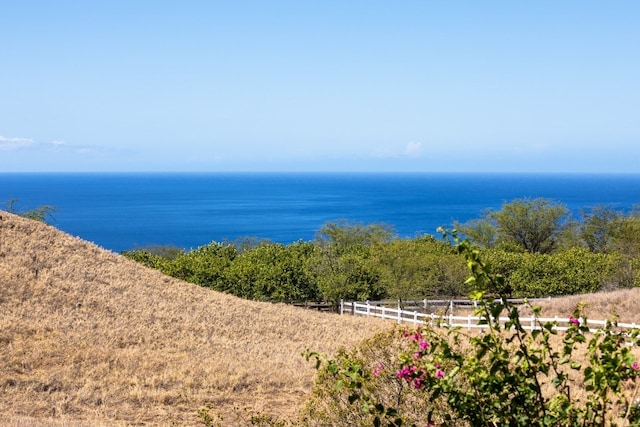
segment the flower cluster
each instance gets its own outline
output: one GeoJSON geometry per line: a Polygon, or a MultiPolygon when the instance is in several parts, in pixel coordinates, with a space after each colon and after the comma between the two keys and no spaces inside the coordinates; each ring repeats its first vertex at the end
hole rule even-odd
{"type": "Polygon", "coordinates": [[[396,375],[398,378],[402,378],[408,381],[410,381],[417,375],[418,369],[416,366],[409,366],[405,365],[399,370],[398,370],[396,375]]]}
{"type": "Polygon", "coordinates": [[[419,389],[425,386],[428,379],[439,379],[444,377],[445,373],[441,368],[439,363],[434,363],[429,356],[431,351],[433,350],[431,344],[425,340],[424,336],[419,332],[410,332],[406,331],[402,336],[411,342],[412,351],[403,358],[403,362],[400,368],[396,373],[396,377],[404,380],[416,389],[419,389]]]}
{"type": "Polygon", "coordinates": [[[375,378],[376,377],[380,375],[380,374],[383,370],[384,369],[382,365],[380,364],[379,364],[373,369],[372,374],[375,378]]]}
{"type": "Polygon", "coordinates": [[[416,389],[420,389],[424,384],[427,373],[425,370],[414,365],[409,366],[404,364],[401,369],[397,371],[396,376],[399,378],[403,379],[408,383],[412,385],[416,389]]]}

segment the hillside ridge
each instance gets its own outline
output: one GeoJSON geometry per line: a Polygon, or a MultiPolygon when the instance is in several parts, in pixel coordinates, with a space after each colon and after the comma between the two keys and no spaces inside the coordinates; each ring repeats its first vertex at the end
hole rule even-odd
{"type": "Polygon", "coordinates": [[[265,412],[277,416],[294,414],[312,385],[315,370],[300,354],[307,348],[332,354],[341,346],[350,346],[389,324],[368,319],[347,317],[309,311],[285,305],[247,301],[174,279],[48,225],[0,211],[0,391],[0,413],[6,419],[64,420],[91,425],[99,423],[134,425],[195,424],[197,410],[207,404],[239,425],[243,422],[239,413],[265,412]]]}

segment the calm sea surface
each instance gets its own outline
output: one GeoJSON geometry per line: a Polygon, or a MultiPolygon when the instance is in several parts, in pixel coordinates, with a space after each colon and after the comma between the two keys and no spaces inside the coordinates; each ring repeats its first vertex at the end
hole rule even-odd
{"type": "Polygon", "coordinates": [[[116,252],[153,244],[170,244],[185,248],[194,248],[213,241],[234,240],[239,237],[258,237],[284,243],[313,239],[316,231],[326,222],[344,219],[366,223],[381,222],[393,225],[401,237],[411,237],[426,233],[435,235],[438,226],[450,226],[456,220],[463,222],[480,216],[485,208],[499,209],[503,202],[522,197],[545,197],[564,204],[578,216],[581,209],[605,204],[625,212],[640,203],[640,175],[549,175],[477,174],[0,174],[0,208],[4,209],[11,198],[19,199],[18,208],[29,209],[45,204],[57,207],[53,226],[116,252]]]}

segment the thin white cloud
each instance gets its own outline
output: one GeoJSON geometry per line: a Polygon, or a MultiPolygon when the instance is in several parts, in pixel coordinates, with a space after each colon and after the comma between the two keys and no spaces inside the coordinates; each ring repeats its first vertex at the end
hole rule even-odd
{"type": "Polygon", "coordinates": [[[420,157],[422,154],[422,143],[418,142],[410,141],[407,145],[404,150],[404,155],[411,158],[420,157]]]}
{"type": "Polygon", "coordinates": [[[8,137],[0,136],[0,150],[9,151],[20,150],[32,147],[34,143],[33,139],[18,137],[8,137]]]}
{"type": "Polygon", "coordinates": [[[52,142],[38,142],[30,138],[18,137],[10,137],[0,136],[0,151],[22,151],[26,150],[46,152],[55,152],[62,153],[66,152],[80,155],[97,154],[102,153],[106,150],[102,147],[86,145],[76,145],[68,144],[62,140],[55,140],[52,142]]]}
{"type": "Polygon", "coordinates": [[[423,151],[422,143],[418,142],[410,141],[405,147],[401,149],[395,148],[378,148],[371,153],[371,156],[375,158],[416,158],[421,156],[423,151]]]}

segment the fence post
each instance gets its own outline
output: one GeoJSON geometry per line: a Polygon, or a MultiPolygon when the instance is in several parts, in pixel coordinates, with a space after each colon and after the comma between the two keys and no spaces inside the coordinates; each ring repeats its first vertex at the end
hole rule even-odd
{"type": "Polygon", "coordinates": [[[344,313],[344,301],[345,300],[341,299],[340,304],[340,315],[343,315],[344,313]]]}
{"type": "Polygon", "coordinates": [[[414,321],[413,319],[414,326],[417,325],[418,321],[417,320],[417,313],[416,311],[412,312],[414,313],[414,321]]]}
{"type": "Polygon", "coordinates": [[[384,320],[385,316],[385,306],[383,305],[381,306],[382,312],[382,317],[384,320]]]}
{"type": "Polygon", "coordinates": [[[450,314],[453,315],[454,306],[453,299],[451,299],[450,302],[450,314]]]}
{"type": "Polygon", "coordinates": [[[422,301],[424,301],[424,305],[423,307],[426,312],[427,306],[427,300],[426,298],[422,301]]]}
{"type": "Polygon", "coordinates": [[[468,314],[468,319],[467,317],[468,323],[467,321],[468,331],[472,330],[471,329],[471,316],[472,315],[468,314]]]}
{"type": "Polygon", "coordinates": [[[366,303],[367,307],[367,316],[370,316],[370,303],[367,299],[366,303]]]}

